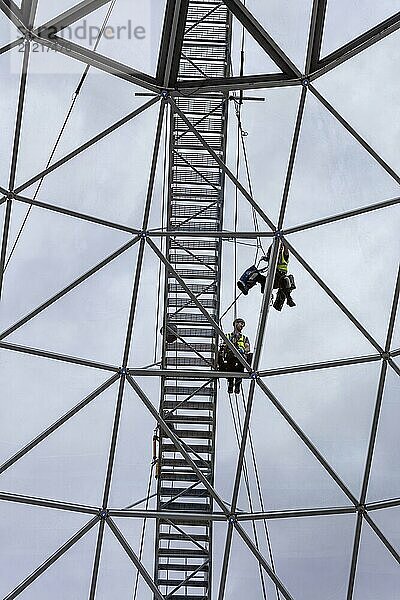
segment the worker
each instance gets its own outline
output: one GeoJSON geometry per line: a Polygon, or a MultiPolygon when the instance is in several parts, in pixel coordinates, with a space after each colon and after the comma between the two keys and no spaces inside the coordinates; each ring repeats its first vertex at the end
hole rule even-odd
{"type": "MultiPolygon", "coordinates": [[[[293,307],[297,305],[292,298],[291,293],[296,287],[293,275],[288,274],[289,250],[280,242],[278,253],[278,259],[274,281],[273,288],[278,290],[275,301],[274,301],[273,305],[276,310],[281,311],[286,300],[288,306],[293,307]]],[[[272,246],[269,247],[265,260],[269,260],[271,252],[272,246]]]]}
{"type": "MultiPolygon", "coordinates": [[[[227,334],[227,338],[234,346],[248,363],[251,359],[249,338],[243,334],[242,331],[245,325],[245,321],[241,318],[236,318],[233,322],[233,332],[227,334]]],[[[239,360],[228,346],[223,342],[220,347],[219,352],[219,369],[234,372],[244,372],[244,366],[239,360]]],[[[228,378],[228,394],[234,393],[239,395],[241,387],[241,378],[228,378]]]]}
{"type": "MultiPolygon", "coordinates": [[[[257,267],[259,266],[252,265],[242,274],[240,278],[237,282],[237,286],[241,292],[245,295],[247,295],[249,290],[253,287],[259,282],[261,289],[261,293],[263,293],[265,288],[266,276],[261,274],[268,269],[268,265],[261,269],[257,267]]],[[[269,260],[265,257],[262,257],[259,262],[269,260]]]]}

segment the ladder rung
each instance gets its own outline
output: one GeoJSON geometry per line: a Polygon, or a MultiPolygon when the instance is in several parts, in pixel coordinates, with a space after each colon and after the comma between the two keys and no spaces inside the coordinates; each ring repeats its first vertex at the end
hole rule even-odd
{"type": "Polygon", "coordinates": [[[198,477],[196,473],[191,473],[171,472],[167,471],[166,473],[165,471],[160,474],[160,478],[161,480],[172,481],[188,481],[193,482],[198,481],[198,477]]]}
{"type": "Polygon", "coordinates": [[[185,367],[190,366],[205,367],[212,368],[212,365],[205,359],[197,357],[167,357],[166,362],[167,366],[185,367]]]}
{"type": "MultiPolygon", "coordinates": [[[[203,580],[192,578],[185,582],[184,583],[185,579],[179,580],[175,579],[171,580],[158,579],[158,585],[160,586],[175,587],[179,585],[182,587],[204,587],[202,588],[208,587],[208,580],[203,579],[203,580]]],[[[176,598],[175,594],[172,599],[176,598]]],[[[198,596],[195,600],[199,600],[198,596]]],[[[187,598],[187,596],[184,597],[187,598]]]]}
{"type": "Polygon", "coordinates": [[[170,245],[171,248],[178,249],[185,248],[189,250],[218,250],[219,246],[219,242],[212,240],[192,240],[184,239],[176,241],[172,238],[170,245]]]}
{"type": "Polygon", "coordinates": [[[165,532],[166,533],[162,532],[158,535],[160,539],[171,540],[186,541],[190,542],[192,540],[198,541],[209,542],[210,536],[206,534],[189,534],[185,535],[185,534],[165,532]]]}
{"type": "Polygon", "coordinates": [[[200,549],[170,548],[160,548],[159,555],[162,556],[178,556],[194,558],[203,557],[208,554],[200,549]]]}
{"type": "Polygon", "coordinates": [[[181,407],[181,401],[169,401],[167,400],[163,402],[163,409],[174,410],[177,406],[177,410],[183,410],[188,411],[186,410],[207,411],[213,411],[215,407],[214,403],[210,402],[197,402],[189,401],[185,402],[181,407]]]}
{"type": "Polygon", "coordinates": [[[176,386],[164,385],[164,393],[167,395],[175,395],[188,396],[193,394],[195,396],[213,396],[216,390],[212,387],[201,387],[203,388],[198,387],[180,386],[176,386]]]}
{"type": "MultiPolygon", "coordinates": [[[[200,444],[196,445],[191,444],[187,444],[187,448],[185,445],[185,450],[189,453],[195,453],[200,454],[202,453],[209,454],[212,452],[212,448],[211,444],[207,445],[200,444]]],[[[161,447],[163,452],[179,452],[179,451],[174,444],[163,443],[161,447]]]]}
{"type": "MultiPolygon", "coordinates": [[[[186,430],[174,429],[175,434],[181,438],[191,438],[210,439],[212,438],[212,434],[210,430],[209,429],[205,430],[186,430]]],[[[168,439],[170,438],[164,437],[162,438],[164,439],[168,439]]]]}
{"type": "MultiPolygon", "coordinates": [[[[163,457],[161,460],[161,466],[168,466],[177,468],[184,467],[188,468],[188,464],[185,459],[167,458],[163,457]]],[[[205,469],[209,463],[206,459],[202,460],[197,459],[193,457],[193,461],[197,467],[205,469]]]]}
{"type": "Polygon", "coordinates": [[[200,327],[196,328],[190,328],[178,327],[177,331],[180,336],[186,338],[194,337],[211,338],[215,338],[217,334],[214,329],[209,329],[200,327]]]}
{"type": "Polygon", "coordinates": [[[209,493],[206,489],[202,489],[192,488],[193,489],[186,488],[182,488],[162,487],[160,490],[160,495],[163,497],[172,497],[176,496],[180,494],[179,498],[192,497],[205,498],[209,498],[209,493]]]}
{"type": "Polygon", "coordinates": [[[171,424],[177,423],[194,424],[192,423],[210,424],[210,425],[214,422],[212,417],[196,415],[197,414],[189,415],[180,415],[172,414],[171,416],[165,419],[167,423],[173,423],[171,424]]]}
{"type": "MultiPolygon", "coordinates": [[[[204,565],[185,564],[175,563],[165,563],[159,562],[158,565],[159,570],[166,571],[183,571],[189,573],[198,568],[198,572],[208,572],[209,568],[208,564],[204,565]]],[[[176,598],[175,594],[172,598],[176,598]]]]}

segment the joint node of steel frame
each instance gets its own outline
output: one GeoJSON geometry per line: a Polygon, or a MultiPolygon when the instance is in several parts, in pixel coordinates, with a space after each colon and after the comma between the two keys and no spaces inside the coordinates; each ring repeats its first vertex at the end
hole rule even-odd
{"type": "Polygon", "coordinates": [[[381,358],[386,361],[390,359],[390,352],[384,351],[381,354],[381,358]]]}
{"type": "Polygon", "coordinates": [[[12,191],[9,191],[7,194],[7,199],[12,200],[14,200],[16,198],[16,194],[12,191]]]}
{"type": "Polygon", "coordinates": [[[170,94],[169,90],[165,89],[162,89],[160,93],[161,97],[166,98],[167,98],[171,95],[170,94]]]}
{"type": "Polygon", "coordinates": [[[250,375],[250,378],[254,380],[257,380],[259,376],[258,372],[257,371],[253,371],[250,375]]]}
{"type": "Polygon", "coordinates": [[[120,375],[124,376],[127,375],[128,372],[126,368],[124,367],[120,367],[118,371],[120,375]]]}
{"type": "Polygon", "coordinates": [[[146,239],[148,236],[148,232],[146,231],[141,231],[139,235],[140,238],[142,239],[146,239]]]}
{"type": "Polygon", "coordinates": [[[99,515],[100,519],[105,520],[107,519],[109,515],[109,511],[106,509],[102,509],[99,511],[99,515]]]}
{"type": "Polygon", "coordinates": [[[280,230],[278,230],[273,233],[275,234],[273,234],[276,239],[282,239],[283,237],[283,232],[280,230]]]}
{"type": "Polygon", "coordinates": [[[367,510],[366,511],[366,506],[365,504],[361,504],[357,506],[357,512],[362,515],[366,514],[367,510]]]}
{"type": "Polygon", "coordinates": [[[233,525],[236,523],[237,523],[237,515],[233,513],[228,516],[228,522],[233,525]]]}
{"type": "Polygon", "coordinates": [[[308,87],[310,82],[308,78],[307,77],[303,77],[301,80],[301,83],[303,87],[308,87]]]}

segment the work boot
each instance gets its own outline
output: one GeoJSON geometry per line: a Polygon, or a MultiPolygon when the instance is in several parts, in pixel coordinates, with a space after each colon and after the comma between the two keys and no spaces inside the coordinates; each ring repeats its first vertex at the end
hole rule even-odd
{"type": "Polygon", "coordinates": [[[240,382],[239,384],[235,384],[235,386],[234,393],[236,394],[240,394],[241,386],[240,382]]]}
{"type": "Polygon", "coordinates": [[[287,298],[287,303],[289,307],[295,307],[296,305],[296,304],[292,298],[293,297],[289,296],[287,298]]]}
{"type": "Polygon", "coordinates": [[[284,303],[284,298],[282,299],[279,294],[278,294],[273,304],[273,306],[277,311],[281,311],[283,307],[284,303]]]}

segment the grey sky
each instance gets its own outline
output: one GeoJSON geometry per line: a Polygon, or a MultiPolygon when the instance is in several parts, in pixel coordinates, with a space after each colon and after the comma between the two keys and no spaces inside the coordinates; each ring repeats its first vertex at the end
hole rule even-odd
{"type": "MultiPolygon", "coordinates": [[[[384,345],[397,273],[399,254],[399,205],[288,236],[289,241],[379,343],[384,345]]],[[[359,495],[380,372],[380,361],[353,366],[265,378],[265,382],[353,493],[359,495]]],[[[284,226],[288,227],[399,196],[399,186],[309,92],[307,100],[284,226]]],[[[37,199],[140,229],[158,110],[157,104],[45,178],[37,199]]],[[[132,235],[34,207],[5,274],[0,323],[2,331],[130,239],[132,235]]],[[[10,342],[120,365],[137,254],[136,245],[6,339],[10,342]]],[[[101,503],[118,382],[0,477],[0,490],[97,506],[101,503]]],[[[0,379],[3,395],[0,423],[1,463],[110,377],[112,373],[1,350],[0,379]]],[[[396,32],[318,80],[315,86],[394,169],[399,170],[399,73],[400,33],[396,32]]],[[[297,281],[296,309],[270,313],[259,370],[377,353],[373,347],[292,256],[290,267],[297,281]]],[[[277,573],[296,600],[345,600],[355,523],[355,515],[274,520],[268,523],[277,573]]],[[[256,393],[251,426],[266,511],[349,505],[349,501],[264,394],[256,393]]],[[[277,221],[300,92],[297,87],[248,91],[266,101],[245,103],[242,116],[255,199],[273,221],[277,221]]],[[[22,131],[16,186],[43,170],[84,66],[62,54],[32,52],[22,131]]],[[[0,501],[0,597],[4,596],[87,521],[89,516],[0,501]]],[[[140,88],[91,68],[55,157],[59,158],[148,100],[134,95],[140,88]]],[[[119,508],[146,496],[154,420],[127,385],[109,505],[119,508]]],[[[367,501],[400,497],[400,457],[397,430],[400,414],[399,376],[389,366],[367,501]]],[[[131,17],[149,33],[144,41],[103,40],[98,51],[154,75],[164,2],[131,3],[118,0],[111,22],[117,26],[131,17]]],[[[94,529],[20,596],[25,599],[84,599],[88,593],[96,537],[94,529]]],[[[300,69],[303,65],[312,1],[248,0],[247,5],[300,69]]],[[[371,529],[364,525],[354,600],[396,600],[400,589],[398,564],[371,529]]],[[[329,1],[322,53],[328,53],[397,11],[398,1],[346,3],[342,0],[329,1]]],[[[129,365],[143,366],[154,362],[158,260],[147,247],[129,365]]],[[[0,186],[7,188],[22,55],[17,48],[0,56],[0,128],[1,134],[0,186]]],[[[135,570],[115,538],[107,530],[100,568],[96,600],[131,599],[135,570]]],[[[222,498],[230,501],[238,451],[224,380],[220,381],[215,485],[222,498]]],[[[233,547],[226,598],[256,600],[261,593],[257,563],[237,535],[233,547]]],[[[255,246],[239,245],[237,273],[234,269],[232,242],[223,243],[222,313],[234,299],[235,277],[254,261],[255,246]]],[[[236,305],[252,342],[255,338],[262,297],[257,287],[236,305]]],[[[400,553],[400,507],[374,511],[375,521],[400,553]]],[[[271,72],[271,62],[253,42],[247,41],[245,73],[271,72]]],[[[162,227],[163,137],[149,227],[162,227]]],[[[214,589],[216,595],[227,526],[223,523],[214,526],[214,589]]],[[[133,549],[138,550],[142,519],[116,519],[133,549]]],[[[76,4],[72,0],[56,3],[39,0],[38,23],[76,4]]],[[[236,125],[233,105],[230,109],[227,163],[234,171],[236,157],[236,125]]],[[[11,248],[26,213],[26,204],[13,202],[9,244],[11,248]]],[[[235,187],[226,182],[224,229],[233,228],[235,187]]],[[[240,230],[254,230],[250,204],[239,194],[240,230]]],[[[159,400],[159,379],[146,377],[137,380],[157,408],[159,400]]],[[[149,521],[143,562],[152,573],[154,525],[149,521]]],[[[0,46],[15,38],[15,32],[0,12],[0,46]]],[[[237,73],[241,28],[234,26],[233,66],[237,73]]],[[[105,7],[88,17],[88,25],[100,25],[107,11],[105,7]]],[[[400,347],[400,319],[396,320],[392,349],[400,347]]],[[[248,511],[248,501],[242,484],[238,507],[248,511]]],[[[138,598],[145,600],[153,597],[141,580],[138,598]]],[[[257,525],[263,552],[268,555],[261,523],[257,525]]],[[[224,330],[231,330],[232,310],[222,321],[224,330]]],[[[251,490],[255,493],[254,472],[250,469],[251,490]]],[[[35,184],[22,193],[32,198],[35,184]]],[[[239,180],[247,183],[242,163],[239,180]]],[[[274,598],[274,588],[268,582],[269,597],[274,598]]],[[[4,218],[4,204],[0,206],[1,224],[4,218]]],[[[269,228],[258,218],[261,231],[269,228]]]]}

